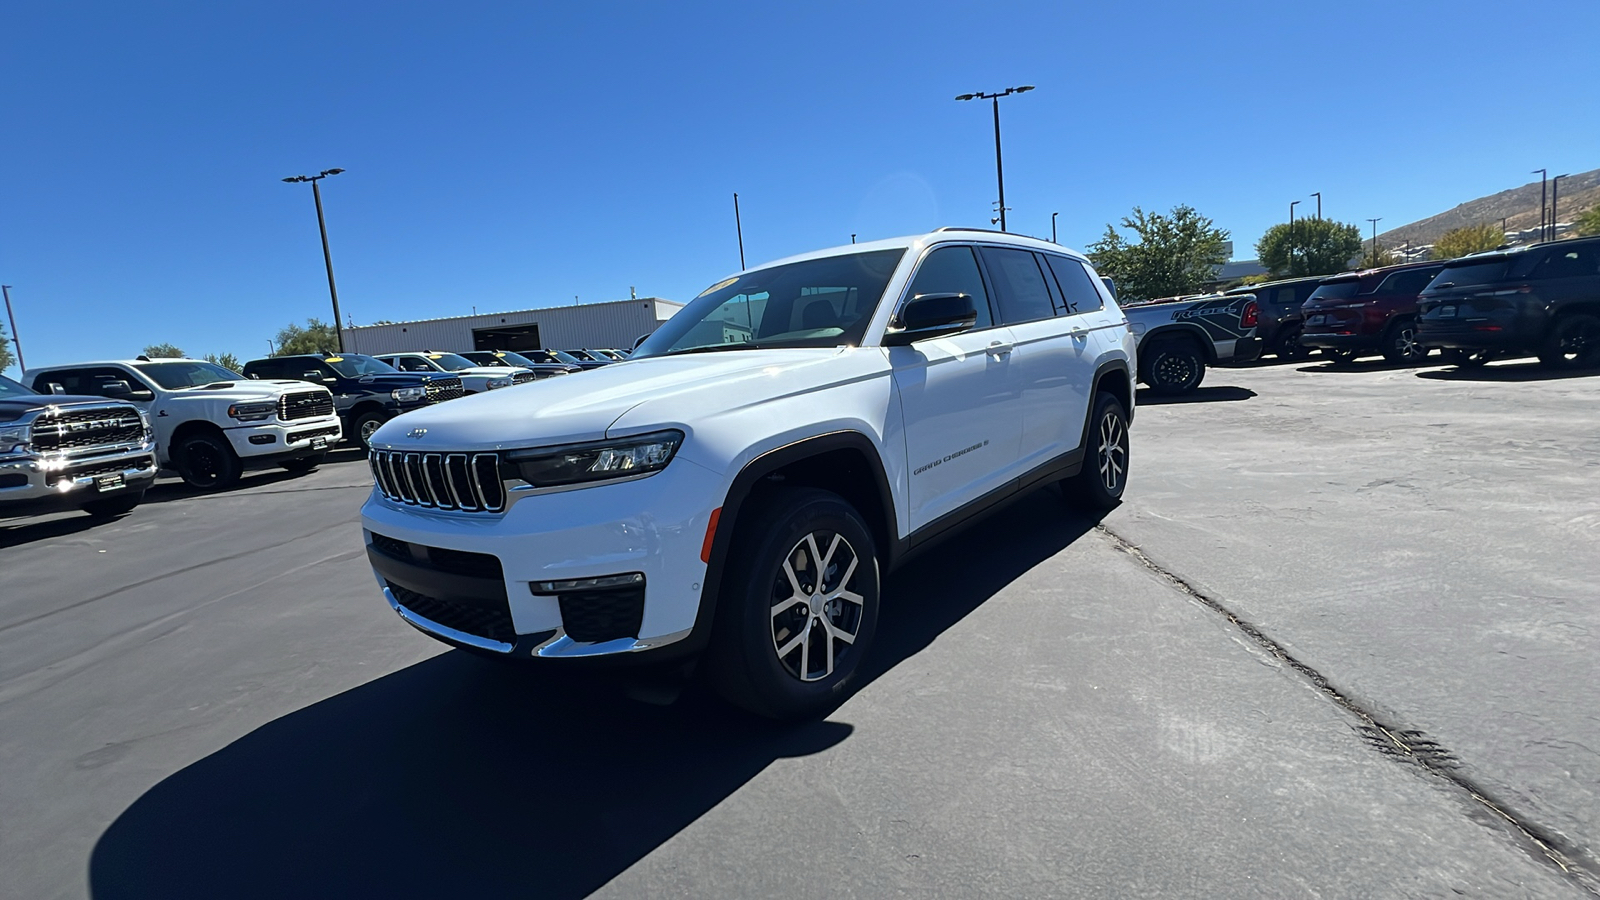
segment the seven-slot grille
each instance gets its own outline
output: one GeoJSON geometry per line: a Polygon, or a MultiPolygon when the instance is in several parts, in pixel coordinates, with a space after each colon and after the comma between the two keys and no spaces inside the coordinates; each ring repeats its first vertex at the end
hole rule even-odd
{"type": "Polygon", "coordinates": [[[458,377],[431,379],[426,385],[427,399],[434,402],[456,399],[464,395],[464,389],[461,381],[458,377]]]}
{"type": "Polygon", "coordinates": [[[520,371],[513,374],[513,384],[519,384],[529,382],[535,380],[536,376],[533,372],[527,371],[520,371]]]}
{"type": "Polygon", "coordinates": [[[498,512],[504,509],[505,493],[499,472],[499,455],[491,452],[474,453],[424,452],[373,449],[369,457],[376,485],[387,498],[407,505],[471,512],[498,512]]]}
{"type": "Polygon", "coordinates": [[[91,447],[124,444],[142,444],[145,440],[145,429],[137,411],[131,407],[57,410],[53,415],[48,414],[36,420],[32,429],[32,444],[41,452],[67,451],[91,447]]]}
{"type": "Polygon", "coordinates": [[[285,393],[279,400],[279,418],[284,421],[333,415],[334,406],[331,394],[325,391],[285,393]]]}

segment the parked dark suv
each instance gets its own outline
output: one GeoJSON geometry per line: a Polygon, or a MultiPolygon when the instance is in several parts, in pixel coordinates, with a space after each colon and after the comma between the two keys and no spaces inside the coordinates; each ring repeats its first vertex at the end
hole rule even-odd
{"type": "Polygon", "coordinates": [[[1305,348],[1319,348],[1337,363],[1348,362],[1369,353],[1380,353],[1392,363],[1419,363],[1431,349],[1417,338],[1417,296],[1443,267],[1441,263],[1421,263],[1379,268],[1326,277],[1305,303],[1303,329],[1299,342],[1305,348]]]}
{"type": "Polygon", "coordinates": [[[1325,276],[1313,276],[1238,287],[1225,292],[1229,295],[1254,294],[1259,305],[1259,322],[1257,335],[1263,342],[1263,353],[1271,353],[1282,359],[1301,359],[1309,354],[1309,349],[1299,343],[1303,319],[1301,308],[1321,283],[1325,276]]]}
{"type": "Polygon", "coordinates": [[[461,378],[439,373],[402,372],[372,357],[349,353],[340,355],[291,355],[252,360],[244,365],[243,374],[254,379],[281,379],[306,381],[326,387],[333,395],[336,409],[342,421],[345,436],[357,440],[365,448],[372,433],[387,421],[404,412],[463,396],[461,378]]]}
{"type": "Polygon", "coordinates": [[[1446,360],[1462,366],[1479,365],[1496,355],[1535,353],[1545,365],[1556,368],[1600,367],[1600,241],[1600,237],[1549,242],[1461,258],[1448,263],[1420,295],[1419,336],[1426,345],[1446,348],[1446,360]]]}

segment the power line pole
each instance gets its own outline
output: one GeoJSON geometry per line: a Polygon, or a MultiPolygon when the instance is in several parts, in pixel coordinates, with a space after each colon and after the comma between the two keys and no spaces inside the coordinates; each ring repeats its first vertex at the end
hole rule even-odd
{"type": "Polygon", "coordinates": [[[1367,218],[1372,225],[1372,248],[1371,253],[1372,267],[1376,268],[1378,265],[1378,257],[1376,249],[1376,223],[1382,219],[1383,217],[1367,218]]]}
{"type": "Polygon", "coordinates": [[[1531,172],[1541,174],[1541,214],[1539,230],[1539,241],[1545,240],[1547,226],[1546,222],[1547,210],[1547,169],[1541,169],[1531,172]]]}
{"type": "Polygon", "coordinates": [[[1554,240],[1558,237],[1557,230],[1557,221],[1558,199],[1559,182],[1561,178],[1568,177],[1567,173],[1553,177],[1551,185],[1550,239],[1554,240]]]}
{"type": "Polygon", "coordinates": [[[746,268],[745,257],[742,241],[742,224],[740,216],[739,201],[737,192],[733,192],[733,197],[736,220],[736,230],[738,241],[741,271],[746,268]]]}

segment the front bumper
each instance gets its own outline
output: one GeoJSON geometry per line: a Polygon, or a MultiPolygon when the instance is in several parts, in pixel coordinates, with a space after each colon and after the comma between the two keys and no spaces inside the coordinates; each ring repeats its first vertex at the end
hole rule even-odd
{"type": "Polygon", "coordinates": [[[157,473],[154,442],[106,453],[93,450],[75,454],[25,454],[18,458],[0,459],[0,515],[18,515],[78,508],[89,502],[146,490],[155,480],[157,473]]]}
{"type": "Polygon", "coordinates": [[[640,479],[551,492],[513,493],[504,513],[445,512],[403,505],[374,492],[362,509],[369,561],[387,602],[409,624],[446,643],[521,658],[658,658],[678,650],[695,629],[707,567],[700,557],[711,514],[728,487],[721,475],[681,457],[662,471],[640,479]],[[628,627],[597,634],[587,601],[612,602],[580,591],[535,593],[540,584],[636,574],[643,578],[628,627]]]}
{"type": "Polygon", "coordinates": [[[344,432],[337,414],[287,422],[278,421],[244,425],[224,430],[235,452],[246,465],[271,463],[290,458],[324,452],[338,444],[344,432]]]}

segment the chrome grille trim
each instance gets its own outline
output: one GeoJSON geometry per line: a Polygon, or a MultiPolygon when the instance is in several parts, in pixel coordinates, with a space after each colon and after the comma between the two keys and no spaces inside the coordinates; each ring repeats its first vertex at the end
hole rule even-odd
{"type": "Polygon", "coordinates": [[[499,478],[499,457],[497,453],[429,452],[375,449],[369,451],[369,462],[377,488],[385,498],[404,505],[470,513],[499,513],[505,508],[506,491],[499,478]]]}

